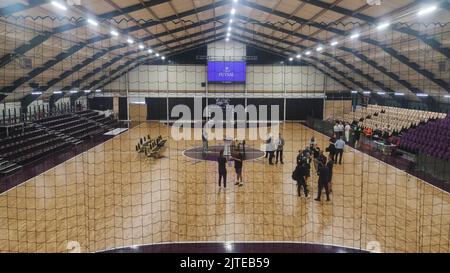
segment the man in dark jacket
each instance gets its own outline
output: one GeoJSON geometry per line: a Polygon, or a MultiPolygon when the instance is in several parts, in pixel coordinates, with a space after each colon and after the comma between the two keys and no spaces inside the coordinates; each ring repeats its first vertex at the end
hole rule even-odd
{"type": "Polygon", "coordinates": [[[227,173],[226,166],[227,160],[224,156],[224,152],[225,151],[221,150],[219,156],[217,160],[218,164],[219,180],[219,189],[221,186],[221,181],[223,177],[223,180],[224,188],[226,188],[227,173]]]}
{"type": "Polygon", "coordinates": [[[329,171],[329,182],[328,184],[329,192],[332,193],[332,180],[333,172],[334,162],[332,158],[330,158],[327,163],[326,166],[328,167],[329,171]]]}
{"type": "Polygon", "coordinates": [[[297,191],[299,198],[301,195],[301,187],[303,187],[304,191],[305,197],[308,197],[308,192],[306,182],[307,177],[308,173],[307,167],[304,165],[307,163],[297,163],[296,169],[294,171],[294,180],[296,180],[297,184],[297,191]]]}
{"type": "Polygon", "coordinates": [[[336,153],[336,149],[335,144],[330,138],[330,142],[329,145],[326,149],[329,153],[329,158],[333,159],[336,153]]]}
{"type": "Polygon", "coordinates": [[[318,194],[316,199],[314,200],[316,201],[320,201],[321,195],[322,190],[325,188],[327,199],[327,201],[330,201],[329,195],[328,182],[329,184],[330,171],[328,167],[322,162],[320,162],[318,168],[318,173],[319,177],[318,184],[318,194]]]}

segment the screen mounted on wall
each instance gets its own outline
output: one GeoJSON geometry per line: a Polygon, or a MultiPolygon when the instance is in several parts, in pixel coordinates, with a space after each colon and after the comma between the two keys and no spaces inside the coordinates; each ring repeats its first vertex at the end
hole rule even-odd
{"type": "Polygon", "coordinates": [[[212,61],[208,63],[208,83],[246,83],[246,62],[242,61],[226,62],[212,61]]]}

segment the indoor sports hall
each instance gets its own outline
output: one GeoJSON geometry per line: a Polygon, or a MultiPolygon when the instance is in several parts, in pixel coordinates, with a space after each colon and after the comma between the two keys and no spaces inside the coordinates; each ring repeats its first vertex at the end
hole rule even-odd
{"type": "Polygon", "coordinates": [[[450,26],[450,1],[396,0],[93,0],[1,0],[0,5],[0,253],[160,252],[233,253],[263,252],[330,253],[450,253],[450,26]]]}

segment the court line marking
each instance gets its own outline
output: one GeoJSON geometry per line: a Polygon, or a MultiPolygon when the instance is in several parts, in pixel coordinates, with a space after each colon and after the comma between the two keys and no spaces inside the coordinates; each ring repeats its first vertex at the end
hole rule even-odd
{"type": "Polygon", "coordinates": [[[230,244],[234,244],[238,243],[245,244],[252,244],[250,243],[259,244],[304,244],[311,245],[326,246],[339,247],[349,249],[368,251],[367,249],[353,247],[345,246],[339,244],[321,243],[323,244],[305,241],[243,241],[239,240],[237,241],[183,241],[165,242],[161,242],[150,244],[129,245],[107,249],[97,250],[92,253],[95,253],[114,250],[118,250],[126,248],[135,248],[147,246],[172,245],[170,244],[230,244]]]}

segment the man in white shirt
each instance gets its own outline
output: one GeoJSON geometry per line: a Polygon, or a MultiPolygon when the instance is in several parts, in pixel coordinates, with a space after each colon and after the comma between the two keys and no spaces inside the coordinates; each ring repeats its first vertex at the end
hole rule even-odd
{"type": "Polygon", "coordinates": [[[344,126],[345,134],[345,139],[348,144],[350,137],[350,132],[351,128],[350,124],[346,123],[345,128],[344,126]]]}
{"type": "Polygon", "coordinates": [[[276,162],[274,163],[278,164],[279,158],[281,164],[285,164],[283,162],[283,149],[285,144],[285,140],[283,138],[281,134],[279,134],[279,138],[277,139],[276,148],[276,162]]]}
{"type": "Polygon", "coordinates": [[[340,122],[338,125],[338,133],[337,137],[339,138],[343,136],[344,132],[344,125],[340,122]]]}
{"type": "Polygon", "coordinates": [[[333,128],[333,130],[337,137],[339,137],[339,127],[337,122],[336,122],[333,128]]]}
{"type": "Polygon", "coordinates": [[[338,161],[338,155],[339,157],[339,164],[343,163],[342,162],[342,158],[345,146],[345,140],[344,142],[343,137],[342,137],[338,139],[335,144],[336,149],[336,153],[334,157],[334,162],[337,163],[338,161]]]}

